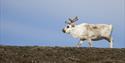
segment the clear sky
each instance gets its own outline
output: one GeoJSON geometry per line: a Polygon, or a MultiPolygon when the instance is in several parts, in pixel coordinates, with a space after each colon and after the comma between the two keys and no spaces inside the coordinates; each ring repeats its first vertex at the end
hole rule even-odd
{"type": "MultiPolygon", "coordinates": [[[[96,24],[99,23],[108,24],[112,24],[113,26],[113,31],[114,47],[117,48],[125,48],[125,1],[123,0],[0,0],[0,45],[8,45],[27,46],[37,46],[35,45],[42,46],[75,46],[75,45],[79,40],[80,39],[75,39],[73,38],[69,35],[62,33],[62,29],[65,25],[65,23],[64,23],[69,17],[73,17],[78,16],[79,18],[78,24],[83,23],[92,23],[96,24]]],[[[109,46],[108,42],[104,40],[99,40],[101,41],[94,41],[93,45],[95,46],[93,47],[102,47],[106,48],[109,46]]],[[[88,46],[87,41],[84,41],[83,46],[83,47],[87,47],[88,46]]]]}

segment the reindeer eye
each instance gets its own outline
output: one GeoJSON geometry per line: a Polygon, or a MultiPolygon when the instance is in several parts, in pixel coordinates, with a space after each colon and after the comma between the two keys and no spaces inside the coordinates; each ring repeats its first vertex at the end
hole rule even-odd
{"type": "Polygon", "coordinates": [[[69,26],[66,27],[69,28],[69,26]]]}

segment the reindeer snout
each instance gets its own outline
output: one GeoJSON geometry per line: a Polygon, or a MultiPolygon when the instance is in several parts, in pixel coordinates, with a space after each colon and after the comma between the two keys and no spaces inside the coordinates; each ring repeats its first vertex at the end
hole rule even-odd
{"type": "Polygon", "coordinates": [[[63,32],[65,33],[65,30],[63,28],[62,31],[63,32]]]}

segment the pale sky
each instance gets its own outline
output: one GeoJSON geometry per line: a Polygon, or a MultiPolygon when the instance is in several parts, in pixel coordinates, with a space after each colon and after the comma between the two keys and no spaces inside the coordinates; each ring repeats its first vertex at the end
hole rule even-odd
{"type": "MultiPolygon", "coordinates": [[[[0,45],[8,45],[27,46],[32,46],[36,45],[41,46],[75,46],[76,43],[78,43],[79,39],[75,39],[73,38],[69,35],[62,33],[62,28],[65,27],[65,23],[64,23],[69,17],[73,17],[78,16],[79,18],[78,24],[83,23],[105,24],[112,24],[113,26],[113,34],[112,34],[114,41],[114,47],[117,48],[125,48],[125,5],[125,1],[123,0],[0,0],[0,41],[0,45]]],[[[94,47],[104,47],[104,48],[109,46],[107,41],[103,40],[99,40],[101,41],[94,41],[94,47]]],[[[84,41],[83,45],[81,46],[86,47],[88,46],[87,41],[84,41]]]]}

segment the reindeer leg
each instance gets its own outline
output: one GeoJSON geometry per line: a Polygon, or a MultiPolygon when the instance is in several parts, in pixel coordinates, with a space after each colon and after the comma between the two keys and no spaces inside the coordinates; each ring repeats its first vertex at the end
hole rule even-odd
{"type": "Polygon", "coordinates": [[[83,40],[81,40],[77,43],[76,47],[81,47],[81,46],[83,42],[83,40]]]}
{"type": "Polygon", "coordinates": [[[92,45],[92,41],[93,40],[89,39],[88,40],[89,47],[94,47],[92,45]]]}
{"type": "Polygon", "coordinates": [[[110,44],[110,48],[113,48],[113,41],[111,36],[109,40],[110,44]]]}
{"type": "Polygon", "coordinates": [[[109,47],[112,48],[113,48],[113,41],[111,36],[109,37],[104,38],[109,42],[109,47]]]}

